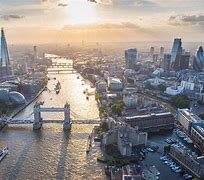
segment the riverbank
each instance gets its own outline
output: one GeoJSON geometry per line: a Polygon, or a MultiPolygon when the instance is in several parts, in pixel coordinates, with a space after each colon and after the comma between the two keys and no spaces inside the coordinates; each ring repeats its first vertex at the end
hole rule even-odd
{"type": "MultiPolygon", "coordinates": [[[[25,104],[14,109],[12,113],[11,113],[7,119],[9,120],[13,118],[19,113],[22,111],[28,106],[35,100],[39,97],[46,88],[46,86],[45,86],[35,95],[33,95],[35,96],[27,100],[27,102],[25,104]]],[[[7,125],[3,123],[1,124],[0,125],[0,130],[6,126],[7,125]]]]}

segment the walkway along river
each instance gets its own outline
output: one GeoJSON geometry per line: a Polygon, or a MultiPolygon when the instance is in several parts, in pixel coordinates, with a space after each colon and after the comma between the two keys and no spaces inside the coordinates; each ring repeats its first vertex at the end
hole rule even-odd
{"type": "MultiPolygon", "coordinates": [[[[19,180],[26,179],[70,179],[68,180],[77,179],[75,180],[85,179],[89,180],[94,179],[105,179],[105,175],[103,169],[103,165],[97,162],[96,158],[97,156],[97,149],[99,148],[96,144],[87,156],[86,151],[87,139],[92,130],[93,125],[72,125],[71,133],[64,133],[62,124],[43,124],[41,131],[33,131],[31,125],[11,125],[0,131],[0,147],[9,146],[9,153],[5,159],[0,164],[0,179],[15,179],[19,180]]],[[[78,74],[50,74],[49,76],[51,79],[48,83],[48,89],[54,89],[54,85],[59,81],[62,87],[59,94],[52,92],[45,91],[32,103],[15,117],[17,119],[24,119],[30,115],[33,109],[33,106],[36,101],[44,101],[44,107],[63,107],[66,102],[70,103],[72,112],[71,114],[71,118],[76,119],[94,119],[98,118],[98,113],[97,104],[93,96],[88,99],[87,101],[86,96],[83,92],[86,88],[90,89],[89,83],[85,81],[85,83],[80,80],[83,78],[77,79],[78,74]],[[56,81],[52,78],[56,77],[56,81]]],[[[42,115],[43,119],[63,119],[63,113],[43,113],[42,115]]]]}

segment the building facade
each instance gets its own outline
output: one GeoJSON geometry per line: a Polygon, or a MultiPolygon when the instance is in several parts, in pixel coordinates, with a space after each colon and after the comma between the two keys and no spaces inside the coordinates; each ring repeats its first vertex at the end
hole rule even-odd
{"type": "Polygon", "coordinates": [[[173,68],[176,61],[176,59],[177,55],[181,55],[182,53],[182,42],[180,38],[176,38],[175,40],[174,38],[173,47],[172,45],[171,55],[170,68],[173,68]]]}
{"type": "Polygon", "coordinates": [[[203,48],[204,47],[200,46],[195,55],[193,61],[193,68],[195,71],[202,72],[200,71],[204,72],[204,55],[203,48]]]}
{"type": "Polygon", "coordinates": [[[10,62],[8,50],[7,45],[6,39],[3,28],[1,30],[0,48],[0,78],[6,76],[12,75],[11,67],[10,62]]]}
{"type": "Polygon", "coordinates": [[[137,127],[140,129],[138,130],[149,131],[159,131],[165,129],[173,129],[174,125],[174,120],[175,122],[174,116],[169,112],[164,113],[152,114],[138,116],[134,116],[126,117],[125,122],[132,126],[133,127],[137,127]]]}
{"type": "Polygon", "coordinates": [[[135,48],[133,49],[131,49],[125,50],[125,56],[126,68],[129,69],[135,69],[137,56],[137,49],[135,48]]]}

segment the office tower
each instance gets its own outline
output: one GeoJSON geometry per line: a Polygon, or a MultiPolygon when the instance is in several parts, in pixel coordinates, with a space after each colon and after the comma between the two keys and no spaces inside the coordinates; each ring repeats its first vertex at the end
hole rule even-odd
{"type": "Polygon", "coordinates": [[[197,50],[193,60],[193,68],[194,70],[199,72],[203,71],[204,73],[204,52],[202,46],[200,46],[198,50],[197,50]]]}
{"type": "Polygon", "coordinates": [[[154,63],[157,62],[158,58],[158,54],[153,54],[153,61],[154,63]]]}
{"type": "Polygon", "coordinates": [[[125,50],[125,54],[126,68],[129,69],[135,69],[137,54],[137,49],[135,48],[133,49],[131,49],[125,50]]]}
{"type": "Polygon", "coordinates": [[[150,55],[153,55],[154,53],[154,47],[151,47],[150,50],[150,55]]]}
{"type": "Polygon", "coordinates": [[[37,58],[37,46],[34,46],[33,49],[34,56],[34,60],[38,59],[37,58]]]}
{"type": "Polygon", "coordinates": [[[184,55],[177,55],[176,58],[173,68],[173,70],[178,71],[184,69],[188,69],[189,65],[190,57],[190,55],[186,54],[184,55]]]}
{"type": "Polygon", "coordinates": [[[164,47],[160,47],[160,54],[159,52],[161,58],[162,56],[163,58],[164,52],[164,47]]]}
{"type": "Polygon", "coordinates": [[[2,77],[12,75],[11,67],[10,64],[9,55],[8,51],[7,44],[3,28],[1,30],[0,48],[0,77],[2,77]]]}
{"type": "Polygon", "coordinates": [[[171,55],[170,68],[173,69],[174,69],[174,64],[176,63],[176,59],[178,56],[179,55],[183,54],[182,53],[182,44],[181,39],[176,38],[175,40],[174,38],[173,47],[172,45],[171,55]]]}
{"type": "Polygon", "coordinates": [[[171,55],[169,54],[164,54],[164,56],[161,63],[161,68],[162,68],[167,71],[171,70],[170,69],[170,67],[171,55]]]}

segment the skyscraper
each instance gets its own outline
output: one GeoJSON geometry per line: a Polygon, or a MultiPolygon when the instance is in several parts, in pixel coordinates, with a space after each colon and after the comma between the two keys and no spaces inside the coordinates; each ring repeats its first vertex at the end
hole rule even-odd
{"type": "Polygon", "coordinates": [[[178,71],[184,69],[188,69],[189,65],[190,55],[189,54],[186,54],[182,55],[177,55],[176,58],[174,65],[172,69],[176,71],[178,71]]]}
{"type": "Polygon", "coordinates": [[[131,49],[125,50],[125,54],[126,68],[129,69],[135,69],[137,54],[137,49],[135,48],[133,49],[131,49]]]}
{"type": "Polygon", "coordinates": [[[162,68],[167,71],[171,70],[170,69],[170,67],[171,55],[169,54],[164,54],[164,56],[161,63],[161,68],[162,68]]]}
{"type": "Polygon", "coordinates": [[[38,59],[37,58],[37,46],[33,46],[34,56],[34,60],[38,59]]]}
{"type": "Polygon", "coordinates": [[[178,56],[176,55],[181,55],[182,53],[182,43],[181,39],[176,38],[175,40],[174,38],[173,47],[172,45],[171,55],[170,68],[173,69],[174,69],[174,65],[176,61],[176,59],[178,56]]]}
{"type": "Polygon", "coordinates": [[[164,47],[160,47],[160,52],[159,52],[161,57],[163,57],[164,53],[164,47]]]}
{"type": "Polygon", "coordinates": [[[7,76],[12,74],[11,69],[10,63],[8,50],[5,36],[3,28],[1,30],[0,48],[0,77],[7,76]]]}
{"type": "Polygon", "coordinates": [[[151,47],[150,50],[150,55],[153,55],[154,53],[154,47],[151,47]]]}
{"type": "Polygon", "coordinates": [[[202,46],[200,46],[195,55],[193,61],[193,69],[200,72],[201,71],[203,71],[204,73],[204,52],[202,46]]]}

